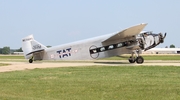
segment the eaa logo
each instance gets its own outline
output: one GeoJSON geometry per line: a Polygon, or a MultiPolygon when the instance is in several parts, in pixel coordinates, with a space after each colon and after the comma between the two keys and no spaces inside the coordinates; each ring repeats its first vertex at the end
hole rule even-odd
{"type": "Polygon", "coordinates": [[[57,51],[58,55],[59,53],[59,58],[62,58],[71,56],[71,48],[66,48],[68,49],[65,49],[57,51]]]}

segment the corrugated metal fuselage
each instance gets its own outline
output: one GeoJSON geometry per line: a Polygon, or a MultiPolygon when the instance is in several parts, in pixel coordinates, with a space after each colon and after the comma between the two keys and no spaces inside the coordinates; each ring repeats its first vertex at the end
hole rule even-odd
{"type": "Polygon", "coordinates": [[[76,42],[66,44],[57,46],[55,47],[47,48],[44,52],[43,56],[43,60],[75,60],[73,59],[80,60],[90,60],[102,58],[110,57],[122,54],[124,54],[128,53],[128,54],[132,52],[132,50],[126,49],[127,48],[122,46],[120,47],[116,47],[115,49],[115,45],[113,48],[113,44],[116,44],[117,46],[122,40],[117,41],[117,40],[113,42],[105,44],[102,44],[102,41],[109,37],[109,35],[105,35],[105,36],[98,37],[89,39],[76,42]],[[96,50],[97,48],[97,52],[96,50]],[[93,51],[94,50],[96,51],[93,51]]]}

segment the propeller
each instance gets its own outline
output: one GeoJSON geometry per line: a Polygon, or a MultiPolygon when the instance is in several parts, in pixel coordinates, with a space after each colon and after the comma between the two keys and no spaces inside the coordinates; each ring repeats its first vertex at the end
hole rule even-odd
{"type": "Polygon", "coordinates": [[[163,39],[166,37],[167,33],[165,33],[163,39]]]}
{"type": "Polygon", "coordinates": [[[162,33],[160,33],[161,39],[160,37],[160,42],[163,43],[165,38],[167,34],[166,32],[163,37],[162,33]]]}

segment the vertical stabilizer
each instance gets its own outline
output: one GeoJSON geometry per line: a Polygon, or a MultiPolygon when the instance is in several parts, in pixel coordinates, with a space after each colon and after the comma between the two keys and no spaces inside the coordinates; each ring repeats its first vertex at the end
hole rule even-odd
{"type": "Polygon", "coordinates": [[[22,49],[24,53],[24,57],[27,59],[30,59],[33,55],[34,52],[38,52],[38,51],[46,49],[47,47],[35,40],[34,39],[33,35],[30,35],[22,39],[22,49]]]}

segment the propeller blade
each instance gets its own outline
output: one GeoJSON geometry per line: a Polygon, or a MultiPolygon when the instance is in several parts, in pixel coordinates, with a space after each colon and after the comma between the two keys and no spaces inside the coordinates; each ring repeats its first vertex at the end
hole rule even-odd
{"type": "Polygon", "coordinates": [[[165,33],[163,39],[166,37],[167,33],[165,33]]]}

